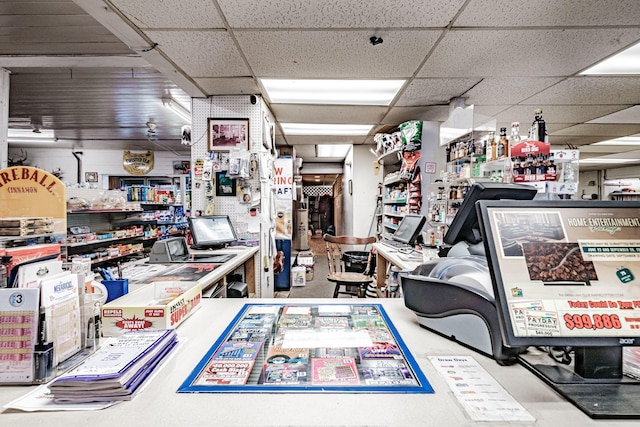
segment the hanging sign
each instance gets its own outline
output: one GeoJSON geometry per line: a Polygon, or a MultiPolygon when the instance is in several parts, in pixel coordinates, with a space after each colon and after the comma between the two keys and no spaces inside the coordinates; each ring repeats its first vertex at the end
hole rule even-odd
{"type": "Polygon", "coordinates": [[[153,151],[148,151],[145,153],[133,153],[127,150],[123,154],[123,169],[130,174],[139,176],[148,174],[154,167],[154,155],[153,151]]]}
{"type": "Polygon", "coordinates": [[[276,239],[291,240],[293,231],[293,226],[292,222],[293,218],[293,187],[294,183],[293,174],[293,162],[291,158],[279,158],[274,161],[274,184],[276,215],[276,239]]]}

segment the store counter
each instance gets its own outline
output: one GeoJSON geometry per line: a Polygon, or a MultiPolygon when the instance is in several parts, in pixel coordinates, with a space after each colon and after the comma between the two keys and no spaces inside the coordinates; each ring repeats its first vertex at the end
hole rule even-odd
{"type": "MultiPolygon", "coordinates": [[[[520,365],[500,366],[494,361],[420,327],[413,312],[405,307],[403,299],[382,299],[374,301],[381,304],[406,345],[435,391],[433,394],[335,393],[226,393],[202,394],[176,393],[177,390],[248,300],[238,299],[204,299],[200,310],[196,311],[177,331],[182,343],[157,374],[134,399],[97,412],[50,412],[28,413],[5,409],[0,415],[0,425],[15,426],[52,425],[106,427],[117,425],[192,426],[211,425],[238,426],[266,426],[285,425],[308,426],[407,426],[430,425],[471,426],[493,425],[554,426],[600,426],[637,425],[637,420],[592,420],[520,365]],[[473,422],[458,403],[445,378],[430,361],[429,356],[463,356],[470,356],[535,418],[536,422],[473,422]]],[[[251,303],[282,304],[344,304],[345,300],[323,299],[255,299],[251,303]]],[[[0,391],[0,406],[29,392],[34,387],[14,386],[1,386],[0,391]]]]}
{"type": "Polygon", "coordinates": [[[204,293],[239,267],[244,267],[245,282],[248,288],[249,295],[255,295],[255,254],[259,251],[259,247],[246,247],[236,246],[213,250],[191,250],[191,255],[202,257],[201,262],[197,260],[166,263],[150,263],[146,260],[140,260],[123,269],[123,277],[129,278],[129,291],[135,290],[137,285],[145,285],[153,281],[157,281],[167,277],[180,276],[181,280],[189,280],[200,283],[204,293]],[[211,267],[207,268],[206,258],[226,254],[233,254],[231,258],[221,263],[216,262],[212,263],[211,267]],[[188,269],[185,267],[193,267],[188,269]]]}
{"type": "Polygon", "coordinates": [[[380,243],[375,243],[372,245],[375,250],[377,255],[376,262],[376,271],[377,281],[376,283],[378,290],[384,286],[387,275],[388,264],[390,264],[403,271],[411,271],[423,262],[422,254],[419,252],[415,252],[411,255],[399,252],[397,249],[380,243]]]}

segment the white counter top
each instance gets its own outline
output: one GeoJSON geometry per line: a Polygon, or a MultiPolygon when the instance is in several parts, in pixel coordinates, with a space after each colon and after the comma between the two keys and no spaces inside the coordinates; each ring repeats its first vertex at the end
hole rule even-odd
{"type": "MultiPolygon", "coordinates": [[[[278,394],[235,393],[179,394],[175,392],[245,303],[304,304],[357,303],[359,300],[310,299],[204,299],[200,309],[178,328],[178,335],[186,341],[145,389],[130,402],[123,402],[105,410],[94,412],[65,412],[27,413],[5,410],[0,415],[0,424],[6,426],[31,426],[35,425],[108,427],[129,425],[154,426],[188,426],[213,425],[236,426],[414,426],[422,425],[455,426],[485,425],[588,426],[637,425],[638,420],[592,420],[519,365],[505,367],[488,358],[421,328],[417,323],[414,313],[405,307],[402,299],[368,299],[365,303],[381,303],[407,346],[434,389],[435,394],[356,394],[334,393],[278,394]],[[536,423],[476,423],[469,419],[428,357],[437,355],[471,355],[521,404],[537,419],[536,423]]],[[[0,405],[4,405],[28,392],[33,387],[15,386],[0,386],[0,405]]]]}

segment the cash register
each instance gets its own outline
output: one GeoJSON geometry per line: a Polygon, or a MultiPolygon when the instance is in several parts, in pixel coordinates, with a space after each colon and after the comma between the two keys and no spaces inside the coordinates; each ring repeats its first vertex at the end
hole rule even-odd
{"type": "Polygon", "coordinates": [[[227,253],[219,254],[215,253],[207,254],[209,253],[196,254],[190,253],[188,245],[184,237],[174,237],[156,241],[152,247],[149,258],[149,263],[159,264],[160,263],[223,263],[229,260],[236,255],[232,253],[227,253]]]}

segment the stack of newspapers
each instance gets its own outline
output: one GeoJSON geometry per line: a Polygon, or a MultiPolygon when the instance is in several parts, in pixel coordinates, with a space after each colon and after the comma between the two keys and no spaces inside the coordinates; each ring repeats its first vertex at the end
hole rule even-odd
{"type": "Polygon", "coordinates": [[[177,343],[177,337],[175,329],[167,330],[132,331],[126,332],[111,342],[106,343],[82,362],[50,383],[49,388],[54,396],[54,402],[61,403],[104,402],[130,400],[135,393],[152,372],[177,343]]]}

